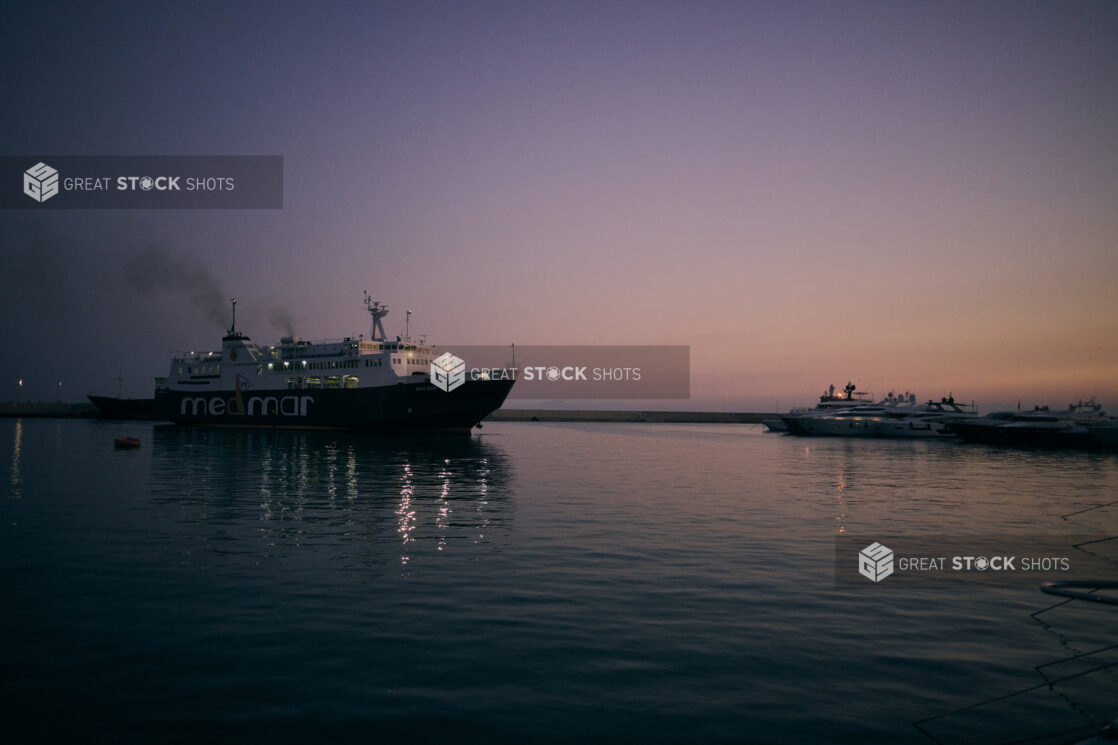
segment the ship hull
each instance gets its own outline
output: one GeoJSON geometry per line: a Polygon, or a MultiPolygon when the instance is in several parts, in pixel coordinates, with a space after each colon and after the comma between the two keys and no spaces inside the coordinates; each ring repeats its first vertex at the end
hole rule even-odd
{"type": "Polygon", "coordinates": [[[801,423],[801,417],[781,417],[781,421],[785,426],[788,433],[799,436],[811,436],[812,433],[801,423]]]}
{"type": "Polygon", "coordinates": [[[309,389],[245,390],[200,392],[168,390],[155,401],[160,417],[182,425],[308,429],[341,429],[371,431],[412,430],[469,430],[502,405],[512,386],[512,381],[470,380],[450,392],[445,392],[425,381],[354,389],[316,390],[309,389]]]}
{"type": "Polygon", "coordinates": [[[952,423],[952,429],[955,434],[966,442],[1024,448],[1067,449],[1088,449],[1096,446],[1085,427],[1064,426],[1060,427],[991,425],[984,423],[952,423]]]}
{"type": "Polygon", "coordinates": [[[953,438],[954,434],[948,425],[942,422],[922,421],[916,420],[914,421],[887,421],[878,424],[874,432],[874,436],[886,438],[905,438],[938,439],[953,438]]]}
{"type": "Polygon", "coordinates": [[[890,438],[897,439],[905,438],[940,439],[951,438],[953,434],[946,424],[939,422],[917,421],[883,421],[848,419],[807,418],[796,421],[795,427],[788,427],[792,433],[800,436],[890,438]]]}
{"type": "Polygon", "coordinates": [[[151,420],[156,418],[155,399],[130,399],[91,395],[87,397],[98,410],[97,416],[102,419],[125,420],[151,420]]]}
{"type": "Polygon", "coordinates": [[[1088,432],[1094,443],[1099,447],[1110,449],[1118,449],[1118,424],[1089,427],[1088,432]]]}

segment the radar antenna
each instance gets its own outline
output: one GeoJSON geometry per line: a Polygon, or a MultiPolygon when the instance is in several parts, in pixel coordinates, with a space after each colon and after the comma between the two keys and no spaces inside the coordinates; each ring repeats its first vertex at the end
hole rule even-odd
{"type": "Polygon", "coordinates": [[[382,323],[382,319],[389,313],[389,308],[373,300],[366,290],[364,293],[364,302],[366,307],[372,318],[372,324],[371,339],[374,341],[387,341],[387,336],[382,323]]]}

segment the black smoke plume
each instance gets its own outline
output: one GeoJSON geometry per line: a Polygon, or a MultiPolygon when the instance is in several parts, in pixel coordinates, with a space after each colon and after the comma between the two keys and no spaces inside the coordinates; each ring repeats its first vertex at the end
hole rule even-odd
{"type": "Polygon", "coordinates": [[[270,319],[272,326],[283,333],[287,337],[295,337],[294,329],[295,325],[294,318],[290,312],[286,308],[280,307],[274,307],[271,312],[270,319]]]}
{"type": "Polygon", "coordinates": [[[207,319],[223,329],[230,321],[230,300],[216,276],[195,256],[170,252],[157,246],[149,245],[125,264],[125,278],[129,287],[148,295],[164,294],[170,296],[183,298],[192,306],[204,314],[207,319]]]}

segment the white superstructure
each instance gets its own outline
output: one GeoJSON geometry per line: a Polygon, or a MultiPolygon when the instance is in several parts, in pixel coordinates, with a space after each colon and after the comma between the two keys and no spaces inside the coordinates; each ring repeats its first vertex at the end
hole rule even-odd
{"type": "Polygon", "coordinates": [[[382,321],[389,311],[387,307],[371,300],[366,293],[365,304],[372,321],[370,338],[307,341],[294,337],[282,337],[278,345],[258,346],[235,328],[235,300],[234,305],[234,324],[223,338],[220,351],[179,353],[172,357],[169,374],[164,385],[168,390],[202,394],[212,390],[305,390],[352,389],[390,385],[400,382],[415,382],[417,376],[429,377],[430,364],[439,354],[435,346],[399,337],[392,341],[386,337],[382,321]]]}
{"type": "Polygon", "coordinates": [[[950,428],[951,422],[978,417],[972,405],[957,403],[952,396],[924,403],[917,403],[916,395],[906,392],[898,396],[891,393],[878,404],[853,407],[819,416],[803,418],[797,422],[801,434],[817,436],[852,436],[906,438],[951,437],[953,433],[950,428]]]}

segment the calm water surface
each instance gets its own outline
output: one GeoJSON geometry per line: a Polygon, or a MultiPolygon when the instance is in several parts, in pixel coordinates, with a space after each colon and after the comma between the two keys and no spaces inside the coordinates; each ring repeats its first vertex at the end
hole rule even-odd
{"type": "Polygon", "coordinates": [[[770,435],[744,425],[492,423],[472,438],[356,436],[332,433],[235,432],[67,420],[0,420],[3,589],[2,656],[5,742],[38,742],[62,736],[91,741],[617,742],[1006,742],[1081,729],[1118,715],[1118,617],[1113,607],[1080,603],[1056,604],[1031,582],[982,589],[881,586],[835,588],[835,534],[1118,534],[1118,504],[1118,488],[1118,455],[1020,452],[939,442],[810,440],[770,435]],[[144,439],[137,452],[113,450],[112,439],[128,433],[144,439]]]}

